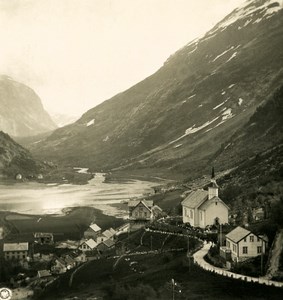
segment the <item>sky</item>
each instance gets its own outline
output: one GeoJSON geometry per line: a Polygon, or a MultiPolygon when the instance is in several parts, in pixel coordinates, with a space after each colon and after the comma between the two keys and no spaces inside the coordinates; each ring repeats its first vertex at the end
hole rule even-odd
{"type": "Polygon", "coordinates": [[[75,116],[79,116],[88,110],[118,93],[123,91],[152,74],[160,68],[169,56],[198,36],[203,34],[245,0],[88,0],[0,0],[0,72],[28,85],[39,95],[46,110],[51,114],[58,113],[75,116]]]}

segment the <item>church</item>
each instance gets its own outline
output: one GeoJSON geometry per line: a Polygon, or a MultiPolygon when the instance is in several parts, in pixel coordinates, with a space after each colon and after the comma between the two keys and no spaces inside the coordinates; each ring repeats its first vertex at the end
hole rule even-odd
{"type": "Polygon", "coordinates": [[[228,223],[228,216],[229,208],[218,196],[218,190],[219,188],[214,177],[214,171],[213,169],[210,185],[208,186],[208,190],[199,189],[191,192],[181,203],[182,207],[183,223],[190,223],[191,226],[197,227],[204,228],[209,225],[215,225],[228,223]]]}

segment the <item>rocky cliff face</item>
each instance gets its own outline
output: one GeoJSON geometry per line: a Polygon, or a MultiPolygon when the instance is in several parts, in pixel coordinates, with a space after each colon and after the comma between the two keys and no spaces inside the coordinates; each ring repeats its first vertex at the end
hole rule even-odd
{"type": "Polygon", "coordinates": [[[22,136],[29,136],[53,130],[57,127],[43,107],[40,99],[32,89],[21,83],[15,81],[9,77],[5,76],[0,76],[0,130],[1,130],[15,137],[22,136]]]}
{"type": "Polygon", "coordinates": [[[29,151],[25,149],[9,137],[11,136],[0,131],[0,176],[3,175],[14,178],[19,173],[26,176],[38,174],[40,171],[41,167],[40,163],[35,161],[29,151]]]}
{"type": "MultiPolygon", "coordinates": [[[[45,140],[36,144],[32,150],[38,156],[76,165],[92,167],[96,169],[122,168],[161,168],[170,172],[174,171],[191,174],[207,172],[215,162],[218,170],[234,166],[243,159],[241,152],[237,152],[237,147],[231,149],[230,156],[225,156],[225,164],[220,157],[231,142],[232,135],[241,141],[240,132],[248,122],[258,107],[266,103],[283,83],[283,5],[282,1],[246,1],[243,6],[235,10],[205,35],[191,42],[171,56],[156,73],[124,92],[117,95],[85,113],[77,122],[57,130],[45,140]]],[[[249,145],[245,154],[246,157],[264,149],[258,149],[259,144],[245,138],[249,145]]],[[[264,148],[276,145],[278,141],[274,139],[264,148]]]]}

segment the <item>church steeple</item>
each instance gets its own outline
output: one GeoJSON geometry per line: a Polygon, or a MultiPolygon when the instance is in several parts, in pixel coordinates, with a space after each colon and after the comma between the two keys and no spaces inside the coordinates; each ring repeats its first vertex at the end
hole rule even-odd
{"type": "Polygon", "coordinates": [[[211,182],[208,188],[208,198],[209,200],[215,197],[218,197],[218,186],[216,182],[215,175],[214,167],[212,167],[211,182]]]}

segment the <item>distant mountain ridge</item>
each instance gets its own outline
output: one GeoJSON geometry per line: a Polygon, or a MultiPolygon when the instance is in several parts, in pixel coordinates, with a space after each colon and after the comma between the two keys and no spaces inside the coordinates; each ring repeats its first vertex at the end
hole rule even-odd
{"type": "MultiPolygon", "coordinates": [[[[202,37],[191,42],[171,56],[157,72],[124,92],[117,95],[85,113],[78,121],[55,131],[51,136],[33,146],[31,151],[39,157],[45,157],[68,164],[72,164],[100,169],[161,168],[169,172],[174,171],[190,174],[209,172],[210,165],[216,163],[219,170],[233,166],[243,159],[242,153],[229,149],[232,160],[225,156],[225,163],[222,163],[223,150],[231,143],[231,137],[241,131],[256,111],[257,107],[266,103],[283,83],[283,1],[258,0],[248,1],[242,6],[236,9],[202,37]]],[[[245,154],[245,158],[263,150],[257,142],[252,142],[246,137],[246,142],[250,144],[245,154]]],[[[279,143],[275,138],[263,147],[271,147],[279,143]]],[[[237,138],[240,144],[241,140],[240,134],[237,138]]]]}
{"type": "Polygon", "coordinates": [[[56,129],[57,127],[43,107],[40,99],[36,93],[32,89],[25,85],[16,81],[9,77],[4,75],[0,77],[0,130],[4,131],[12,136],[17,137],[30,136],[56,129]]]}

